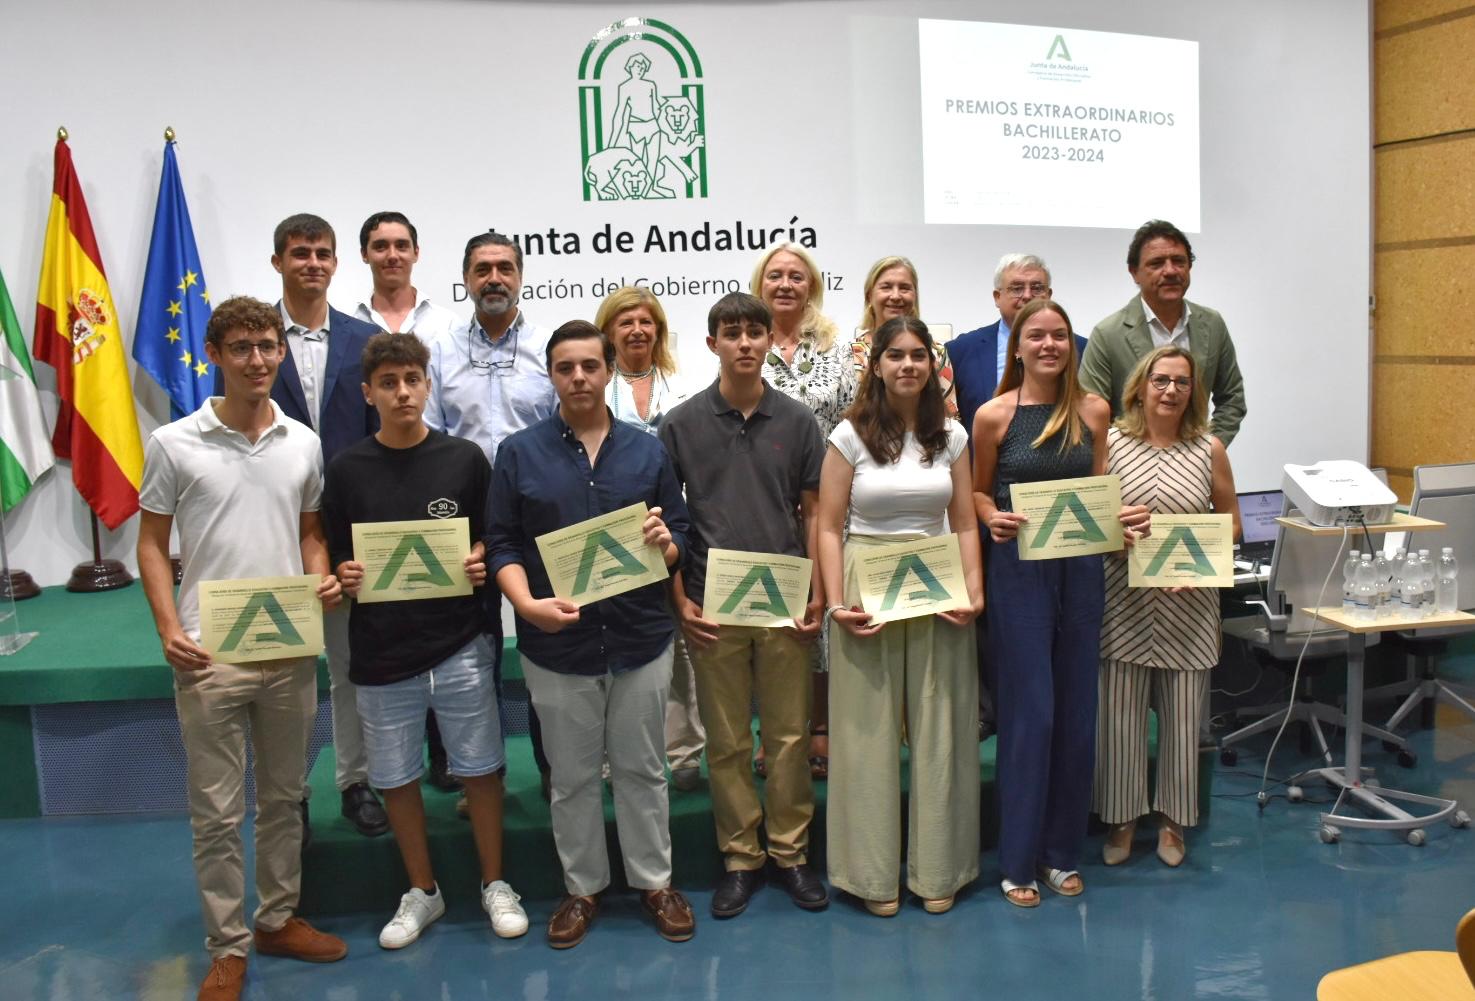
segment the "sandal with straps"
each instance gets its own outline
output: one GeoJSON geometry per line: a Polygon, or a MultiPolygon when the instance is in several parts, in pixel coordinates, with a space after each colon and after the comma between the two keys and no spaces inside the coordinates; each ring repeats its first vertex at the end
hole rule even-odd
{"type": "Polygon", "coordinates": [[[1079,873],[1074,870],[1064,870],[1042,866],[1038,870],[1040,876],[1053,891],[1063,896],[1072,897],[1080,895],[1084,889],[1084,885],[1079,873]],[[1074,887],[1067,887],[1067,882],[1073,878],[1075,882],[1074,887]]]}
{"type": "Polygon", "coordinates": [[[1005,878],[1001,883],[1001,890],[1006,900],[1015,906],[1023,908],[1032,908],[1040,906],[1041,896],[1037,883],[1033,880],[1026,883],[1018,883],[1005,878]],[[1032,896],[1015,896],[1016,893],[1022,894],[1027,893],[1032,896]]]}

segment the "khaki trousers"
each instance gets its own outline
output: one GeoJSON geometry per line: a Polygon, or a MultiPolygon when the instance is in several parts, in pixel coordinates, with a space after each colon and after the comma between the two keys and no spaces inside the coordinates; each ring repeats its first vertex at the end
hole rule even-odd
{"type": "Polygon", "coordinates": [[[809,825],[815,808],[808,763],[808,723],[812,690],[809,646],[785,630],[722,625],[717,642],[703,651],[691,648],[701,720],[707,732],[707,754],[717,840],[728,870],[761,868],[769,856],[782,868],[806,863],[809,825]],[[765,802],[760,802],[752,769],[751,705],[755,694],[767,764],[765,802]],[[760,844],[758,829],[762,822],[767,832],[767,853],[760,844]]]}
{"type": "MultiPolygon", "coordinates": [[[[345,600],[339,607],[325,611],[323,616],[325,651],[329,670],[335,761],[335,784],[340,792],[355,784],[367,782],[368,764],[362,721],[357,704],[357,687],[349,680],[350,660],[349,617],[351,603],[345,600]]],[[[304,784],[302,799],[310,798],[311,790],[304,784]]]]}
{"type": "Polygon", "coordinates": [[[244,919],[245,867],[240,829],[245,813],[244,786],[248,721],[255,758],[256,808],[255,839],[257,907],[254,925],[272,931],[282,926],[298,906],[302,828],[299,802],[304,784],[305,759],[316,708],[316,657],[238,665],[217,663],[200,672],[174,672],[175,699],[187,760],[188,795],[193,835],[193,857],[206,932],[206,947],[213,959],[229,954],[244,956],[248,953],[252,934],[244,919]]]}
{"type": "MultiPolygon", "coordinates": [[[[978,876],[980,847],[980,794],[977,651],[973,626],[959,628],[933,615],[889,622],[874,636],[859,639],[832,622],[830,629],[830,764],[827,806],[827,867],[832,885],[866,900],[890,900],[898,896],[902,852],[900,754],[903,724],[911,753],[906,886],[924,899],[951,896],[978,876]]],[[[852,535],[846,544],[846,606],[860,605],[860,593],[851,558],[857,547],[897,541],[852,535]]]]}
{"type": "Polygon", "coordinates": [[[674,658],[665,719],[666,758],[672,770],[698,767],[707,740],[700,718],[693,666],[678,621],[673,650],[674,658]]]}

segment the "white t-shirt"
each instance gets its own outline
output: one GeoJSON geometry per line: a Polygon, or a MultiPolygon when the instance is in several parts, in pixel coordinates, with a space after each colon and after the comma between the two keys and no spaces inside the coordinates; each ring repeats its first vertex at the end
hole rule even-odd
{"type": "Polygon", "coordinates": [[[847,418],[836,427],[829,440],[853,468],[850,508],[850,532],[863,535],[895,536],[919,535],[936,536],[944,533],[946,512],[952,497],[951,466],[967,448],[967,435],[959,423],[947,420],[948,441],[946,453],[937,455],[930,465],[924,464],[922,448],[911,431],[906,434],[900,456],[896,462],[884,466],[876,463],[847,418]]]}
{"type": "Polygon", "coordinates": [[[321,442],[309,427],[282,414],[272,400],[273,423],[252,445],[244,435],[223,425],[212,407],[221,397],[212,397],[195,412],[154,431],[147,444],[140,498],[141,507],[153,513],[173,516],[180,543],[183,570],[176,603],[182,628],[192,640],[199,642],[198,584],[203,581],[304,574],[300,545],[300,514],[320,509],[322,488],[321,442]]]}

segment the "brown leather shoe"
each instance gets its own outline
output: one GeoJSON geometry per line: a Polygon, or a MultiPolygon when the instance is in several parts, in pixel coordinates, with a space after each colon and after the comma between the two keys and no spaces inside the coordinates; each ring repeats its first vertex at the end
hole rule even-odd
{"type": "Polygon", "coordinates": [[[653,919],[660,935],[668,941],[681,942],[691,939],[694,934],[694,916],[691,906],[684,896],[673,888],[667,887],[662,889],[642,891],[641,896],[644,909],[653,919]]]}
{"type": "Polygon", "coordinates": [[[198,1001],[238,1001],[243,989],[246,970],[246,961],[244,957],[230,954],[214,960],[197,996],[198,1001]]]}
{"type": "Polygon", "coordinates": [[[571,948],[582,942],[597,910],[597,902],[594,897],[569,895],[563,901],[550,919],[547,932],[549,943],[555,949],[571,948]]]}
{"type": "Polygon", "coordinates": [[[254,933],[255,946],[258,954],[293,958],[308,962],[324,963],[338,961],[347,956],[348,948],[345,942],[338,937],[319,931],[299,917],[293,916],[279,929],[270,931],[257,927],[254,933]]]}

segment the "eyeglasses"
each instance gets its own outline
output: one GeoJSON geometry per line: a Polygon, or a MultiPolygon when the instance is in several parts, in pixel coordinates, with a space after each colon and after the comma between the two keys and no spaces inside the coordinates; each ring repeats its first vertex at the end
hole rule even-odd
{"type": "Polygon", "coordinates": [[[1192,377],[1173,377],[1163,374],[1149,376],[1148,382],[1154,388],[1160,391],[1164,391],[1171,385],[1175,386],[1181,391],[1186,392],[1192,389],[1193,381],[1192,377]]]}
{"type": "Polygon", "coordinates": [[[254,342],[245,340],[236,341],[224,346],[225,350],[232,358],[243,361],[249,359],[253,351],[259,351],[264,358],[275,355],[279,350],[281,343],[273,339],[266,339],[254,342]]]}
{"type": "Polygon", "coordinates": [[[1022,299],[1027,292],[1032,296],[1038,297],[1044,295],[1049,288],[1042,282],[1023,283],[1010,283],[1004,290],[1015,299],[1022,299]]]}
{"type": "Polygon", "coordinates": [[[502,353],[502,346],[507,345],[509,349],[506,353],[511,357],[495,357],[483,359],[476,356],[474,330],[478,328],[472,323],[468,328],[467,336],[468,357],[474,371],[484,376],[493,371],[498,377],[509,377],[514,374],[517,357],[517,345],[518,327],[514,325],[510,337],[506,335],[499,341],[492,342],[491,349],[493,353],[502,353]]]}

